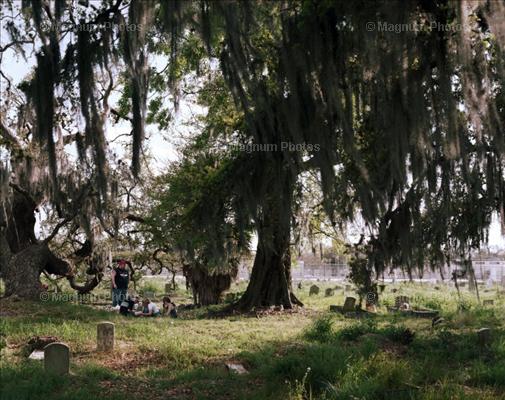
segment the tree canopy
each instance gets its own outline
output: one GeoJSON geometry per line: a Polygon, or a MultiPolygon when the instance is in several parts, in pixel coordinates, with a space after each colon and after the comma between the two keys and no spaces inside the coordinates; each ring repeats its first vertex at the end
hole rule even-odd
{"type": "MultiPolygon", "coordinates": [[[[264,2],[242,1],[105,1],[98,5],[24,0],[20,8],[22,22],[11,20],[4,25],[12,40],[1,52],[12,46],[21,55],[30,44],[36,53],[35,71],[16,89],[9,90],[9,96],[17,98],[17,111],[10,104],[1,125],[2,143],[8,146],[13,180],[3,165],[0,175],[6,227],[20,226],[41,201],[36,193],[43,192],[65,223],[78,217],[85,231],[90,216],[97,216],[103,227],[117,196],[117,173],[111,168],[105,131],[111,119],[123,119],[131,123],[131,177],[139,177],[146,123],[169,124],[166,97],[175,110],[183,93],[177,84],[188,75],[208,82],[195,88],[208,112],[201,135],[188,147],[181,161],[160,180],[170,194],[154,211],[162,229],[170,219],[170,240],[194,260],[201,258],[210,270],[244,247],[253,228],[258,234],[258,246],[250,284],[239,304],[244,308],[276,304],[290,307],[297,302],[290,289],[290,252],[299,188],[305,172],[314,171],[321,188],[323,209],[334,226],[361,217],[369,231],[362,246],[366,279],[359,283],[370,286],[372,275],[394,266],[411,271],[439,267],[455,252],[465,256],[485,240],[492,213],[499,212],[505,226],[505,177],[504,173],[505,73],[505,4],[497,1],[302,1],[264,2]],[[111,92],[118,84],[124,89],[119,109],[111,108],[111,92]],[[76,143],[78,164],[61,150],[70,143],[76,143]],[[168,61],[162,73],[149,66],[155,56],[168,61]],[[13,195],[26,211],[15,217],[13,195]],[[218,140],[226,149],[214,152],[205,149],[218,140]],[[201,70],[203,60],[212,67],[201,70]],[[247,147],[261,151],[236,151],[247,147]]],[[[12,252],[38,244],[31,228],[17,245],[9,243],[12,252]]],[[[16,13],[15,3],[9,0],[1,6],[4,13],[16,13]]]]}

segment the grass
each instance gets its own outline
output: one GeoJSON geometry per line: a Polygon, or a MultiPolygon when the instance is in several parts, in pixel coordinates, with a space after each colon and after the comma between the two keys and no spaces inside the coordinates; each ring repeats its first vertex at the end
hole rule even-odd
{"type": "MultiPolygon", "coordinates": [[[[447,287],[437,290],[431,285],[407,284],[388,286],[382,295],[378,314],[374,319],[358,320],[327,312],[330,304],[343,304],[345,296],[353,294],[339,289],[333,297],[324,297],[324,290],[329,284],[317,283],[322,289],[318,296],[308,296],[310,284],[306,283],[296,294],[307,305],[302,312],[210,318],[207,309],[181,311],[180,318],[135,319],[122,317],[94,306],[61,301],[32,302],[5,300],[0,301],[1,399],[91,399],[95,398],[128,399],[294,399],[505,399],[505,297],[494,289],[481,293],[481,297],[495,299],[494,307],[480,307],[471,293],[463,294],[464,312],[454,290],[447,287]],[[52,335],[69,344],[71,351],[71,374],[65,378],[45,374],[41,362],[27,359],[25,346],[30,337],[52,335]],[[414,306],[440,309],[445,322],[433,329],[429,320],[387,314],[386,305],[394,303],[394,297],[401,294],[409,295],[414,306]],[[96,324],[105,319],[116,324],[116,347],[113,353],[96,353],[96,324]],[[493,328],[493,340],[489,347],[480,347],[475,331],[482,327],[493,328]],[[241,362],[250,373],[243,375],[231,374],[225,367],[226,362],[241,362]]],[[[139,290],[153,291],[158,299],[164,292],[163,281],[150,279],[140,283],[139,290]]],[[[190,303],[190,296],[182,288],[172,294],[177,303],[190,303]]],[[[233,287],[234,292],[244,291],[242,283],[233,287]]],[[[104,285],[98,292],[105,296],[108,290],[104,285]]]]}

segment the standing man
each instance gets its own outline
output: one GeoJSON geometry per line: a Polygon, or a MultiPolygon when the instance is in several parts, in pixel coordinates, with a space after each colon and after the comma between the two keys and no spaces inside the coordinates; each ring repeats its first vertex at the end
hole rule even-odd
{"type": "Polygon", "coordinates": [[[126,296],[128,287],[129,279],[129,273],[127,269],[126,270],[127,261],[123,259],[118,261],[118,267],[114,268],[111,274],[112,290],[112,303],[113,307],[120,305],[122,301],[126,300],[126,296]]]}

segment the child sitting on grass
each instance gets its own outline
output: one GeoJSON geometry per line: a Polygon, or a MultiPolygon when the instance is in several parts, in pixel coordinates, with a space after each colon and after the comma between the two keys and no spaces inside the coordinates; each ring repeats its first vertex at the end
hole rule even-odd
{"type": "Polygon", "coordinates": [[[177,316],[176,306],[167,295],[163,299],[163,316],[169,316],[174,318],[178,317],[177,316]]]}
{"type": "Polygon", "coordinates": [[[151,317],[160,316],[160,311],[156,304],[152,302],[147,298],[144,298],[142,302],[142,309],[139,311],[137,311],[133,314],[138,317],[151,317]]]}
{"type": "Polygon", "coordinates": [[[137,296],[133,297],[129,295],[128,295],[127,299],[123,301],[120,305],[119,313],[122,315],[127,316],[133,314],[140,306],[139,301],[139,297],[137,296]]]}

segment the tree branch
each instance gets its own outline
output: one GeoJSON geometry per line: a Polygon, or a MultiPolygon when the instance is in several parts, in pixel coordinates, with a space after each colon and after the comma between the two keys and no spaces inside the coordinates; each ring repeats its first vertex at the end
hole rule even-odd
{"type": "Polygon", "coordinates": [[[53,239],[57,234],[61,228],[62,227],[72,220],[76,215],[76,213],[72,214],[74,215],[68,216],[58,223],[53,230],[50,235],[43,240],[43,243],[47,243],[53,239]]]}
{"type": "Polygon", "coordinates": [[[146,222],[144,218],[142,217],[131,214],[128,214],[126,217],[126,219],[130,221],[144,223],[146,222]]]}
{"type": "Polygon", "coordinates": [[[16,137],[16,136],[12,131],[11,129],[6,126],[3,120],[4,119],[0,119],[0,133],[1,137],[7,141],[7,143],[11,144],[15,150],[22,150],[22,148],[21,144],[16,137]]]}

